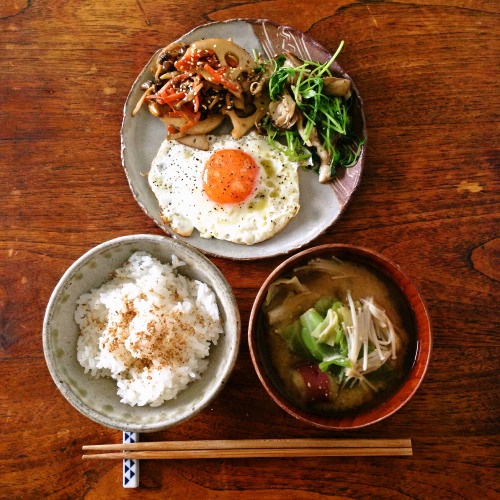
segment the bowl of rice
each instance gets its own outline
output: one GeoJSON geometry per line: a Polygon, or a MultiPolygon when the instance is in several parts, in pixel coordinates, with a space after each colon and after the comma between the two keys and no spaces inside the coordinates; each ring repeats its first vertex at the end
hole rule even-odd
{"type": "Polygon", "coordinates": [[[165,236],[149,235],[133,235],[116,238],[98,245],[79,258],[64,274],[50,297],[43,324],[43,349],[49,371],[57,387],[72,406],[92,420],[107,427],[129,432],[150,432],[162,430],[186,420],[203,410],[216,397],[227,381],[234,366],[238,352],[241,330],[239,310],[232,290],[222,273],[208,258],[186,244],[165,236]]]}

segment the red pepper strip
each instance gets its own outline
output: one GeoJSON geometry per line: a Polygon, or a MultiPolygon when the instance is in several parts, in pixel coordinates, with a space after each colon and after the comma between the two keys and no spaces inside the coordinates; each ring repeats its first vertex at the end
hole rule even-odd
{"type": "Polygon", "coordinates": [[[159,95],[165,93],[171,86],[172,85],[171,80],[169,80],[157,91],[156,95],[159,95]]]}
{"type": "Polygon", "coordinates": [[[174,63],[174,65],[178,71],[187,71],[196,68],[197,63],[204,57],[212,56],[216,53],[214,51],[207,49],[202,50],[197,50],[193,52],[188,52],[182,57],[174,63]]]}
{"type": "Polygon", "coordinates": [[[151,100],[156,100],[160,104],[164,104],[173,102],[181,100],[185,97],[185,93],[182,91],[178,91],[172,87],[170,80],[155,94],[148,96],[151,100]]]}
{"type": "Polygon", "coordinates": [[[173,134],[178,133],[178,129],[176,129],[176,128],[172,126],[168,126],[167,129],[168,133],[173,134]]]}
{"type": "Polygon", "coordinates": [[[199,122],[201,115],[201,113],[196,113],[192,120],[187,122],[186,124],[180,127],[179,132],[184,133],[187,131],[199,122]]]}
{"type": "Polygon", "coordinates": [[[193,126],[200,120],[201,116],[201,112],[195,112],[189,108],[189,104],[185,103],[179,110],[174,110],[168,113],[168,117],[181,117],[187,122],[179,128],[179,132],[184,132],[188,130],[193,126]]]}
{"type": "Polygon", "coordinates": [[[170,117],[180,117],[184,118],[188,121],[192,119],[196,114],[193,110],[189,108],[189,104],[185,102],[180,109],[173,110],[168,113],[169,118],[170,117]]]}
{"type": "Polygon", "coordinates": [[[193,76],[189,73],[183,73],[178,75],[177,75],[168,80],[158,91],[155,95],[160,95],[165,93],[168,91],[169,94],[175,91],[179,92],[179,90],[176,90],[174,86],[175,84],[183,81],[193,76]]]}
{"type": "Polygon", "coordinates": [[[173,110],[173,111],[168,112],[168,117],[173,117],[171,118],[180,117],[184,117],[185,115],[181,113],[181,112],[177,110],[173,110]]]}
{"type": "Polygon", "coordinates": [[[169,103],[182,100],[185,96],[185,92],[180,91],[172,94],[158,96],[165,102],[163,103],[169,103]]]}
{"type": "Polygon", "coordinates": [[[168,90],[170,85],[170,81],[169,81],[155,93],[154,94],[150,94],[145,98],[148,100],[155,100],[160,104],[164,104],[164,102],[162,102],[164,94],[166,94],[167,90],[168,90]]]}
{"type": "Polygon", "coordinates": [[[183,118],[188,122],[194,120],[198,121],[201,115],[201,113],[194,113],[190,110],[185,110],[181,109],[181,113],[183,118]]]}
{"type": "Polygon", "coordinates": [[[223,73],[224,68],[222,66],[221,70],[216,70],[207,64],[205,64],[204,69],[212,76],[214,83],[219,83],[228,89],[237,92],[241,90],[238,84],[225,78],[225,76],[223,73]]]}

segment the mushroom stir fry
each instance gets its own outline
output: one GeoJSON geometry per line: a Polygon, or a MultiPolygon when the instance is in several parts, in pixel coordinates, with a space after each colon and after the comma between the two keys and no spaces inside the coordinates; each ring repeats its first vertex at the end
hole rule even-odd
{"type": "Polygon", "coordinates": [[[228,115],[233,125],[232,134],[234,138],[240,138],[266,115],[269,103],[269,97],[260,91],[256,96],[250,92],[250,87],[254,84],[254,88],[263,86],[259,82],[265,78],[264,73],[246,51],[232,41],[223,39],[205,39],[189,45],[181,42],[168,45],[158,56],[156,66],[152,68],[154,79],[143,84],[145,92],[134,113],[147,101],[150,112],[161,119],[167,127],[169,138],[199,149],[209,149],[206,134],[215,130],[228,115]]]}
{"type": "Polygon", "coordinates": [[[355,164],[364,141],[353,136],[349,111],[351,84],[348,79],[334,77],[328,69],[342,48],[342,43],[331,60],[322,64],[302,60],[290,52],[269,60],[250,56],[248,52],[231,40],[212,38],[191,43],[175,42],[161,51],[152,69],[153,79],[143,84],[144,93],[133,112],[134,116],[145,102],[150,112],[165,123],[168,133],[168,138],[199,149],[208,150],[207,134],[213,131],[229,116],[232,127],[231,135],[236,139],[242,137],[253,127],[267,135],[270,143],[319,173],[319,182],[330,182],[339,166],[349,167],[355,164]]]}

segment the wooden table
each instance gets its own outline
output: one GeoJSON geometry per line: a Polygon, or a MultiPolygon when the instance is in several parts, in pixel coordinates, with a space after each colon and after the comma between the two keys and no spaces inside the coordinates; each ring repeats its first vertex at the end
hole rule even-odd
{"type": "MultiPolygon", "coordinates": [[[[141,0],[109,1],[3,0],[0,6],[0,349],[0,430],[0,497],[5,498],[163,498],[384,498],[493,498],[499,494],[498,472],[499,265],[498,76],[498,3],[491,0],[424,2],[316,2],[276,0],[264,2],[185,2],[141,0]],[[79,414],[60,394],[47,371],[42,348],[42,322],[49,295],[66,268],[92,246],[117,236],[138,233],[163,234],[134,201],[121,165],[119,135],[124,101],[134,79],[153,52],[199,24],[239,17],[266,18],[301,30],[333,52],[342,38],[346,40],[339,62],[354,79],[364,99],[369,138],[366,165],[361,185],[341,219],[314,243],[343,242],[370,247],[397,261],[416,282],[427,302],[434,327],[434,349],[428,376],[412,401],[392,417],[372,427],[341,435],[345,437],[412,438],[414,455],[410,457],[365,458],[237,459],[142,461],[140,491],[121,489],[121,462],[81,460],[81,445],[121,441],[121,433],[97,425],[79,414]]],[[[284,413],[264,392],[251,365],[246,336],[249,311],[258,287],[281,257],[241,263],[213,258],[234,288],[243,321],[241,353],[229,382],[214,404],[191,420],[147,439],[161,440],[314,437],[336,437],[331,433],[308,427],[284,413]]]]}

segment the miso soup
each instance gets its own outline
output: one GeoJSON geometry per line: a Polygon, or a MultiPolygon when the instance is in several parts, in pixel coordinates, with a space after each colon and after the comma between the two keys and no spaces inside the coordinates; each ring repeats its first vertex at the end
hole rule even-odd
{"type": "Polygon", "coordinates": [[[373,269],[358,261],[318,258],[278,279],[270,285],[263,307],[269,352],[275,375],[286,397],[303,408],[321,414],[332,415],[373,406],[398,388],[411,368],[414,359],[416,347],[412,313],[398,289],[385,277],[373,269]]]}

